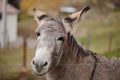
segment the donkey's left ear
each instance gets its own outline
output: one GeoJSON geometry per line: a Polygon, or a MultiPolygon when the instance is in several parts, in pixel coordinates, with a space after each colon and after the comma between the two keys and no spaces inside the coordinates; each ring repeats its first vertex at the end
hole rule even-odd
{"type": "Polygon", "coordinates": [[[48,17],[47,13],[41,11],[36,9],[35,7],[33,10],[34,11],[34,15],[35,19],[39,25],[40,21],[41,21],[47,17],[48,17]]]}
{"type": "Polygon", "coordinates": [[[85,6],[83,9],[78,12],[74,13],[63,19],[63,21],[65,25],[70,25],[68,26],[64,26],[68,29],[66,30],[69,31],[75,26],[73,24],[77,24],[80,20],[83,14],[84,14],[91,8],[89,6],[85,6]],[[74,23],[74,22],[75,22],[76,23],[74,23]],[[72,25],[72,26],[71,27],[71,25],[72,25]]]}
{"type": "Polygon", "coordinates": [[[67,22],[70,23],[71,23],[75,21],[79,22],[83,14],[87,12],[90,8],[89,6],[85,6],[83,9],[78,12],[74,13],[71,15],[63,19],[67,22]]]}

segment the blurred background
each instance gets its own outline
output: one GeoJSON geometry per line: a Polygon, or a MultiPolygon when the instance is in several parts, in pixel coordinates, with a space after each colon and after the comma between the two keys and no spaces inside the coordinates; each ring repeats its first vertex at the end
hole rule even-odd
{"type": "Polygon", "coordinates": [[[77,40],[81,44],[84,49],[89,49],[92,51],[97,53],[97,54],[109,57],[115,56],[113,57],[120,57],[120,0],[0,0],[0,80],[45,80],[44,77],[40,77],[33,75],[33,74],[31,70],[30,62],[34,54],[34,45],[36,37],[34,31],[36,27],[37,29],[37,24],[33,16],[33,8],[35,7],[47,13],[51,16],[55,17],[59,17],[61,18],[71,14],[82,9],[85,5],[89,5],[91,8],[85,16],[81,21],[78,26],[79,26],[75,34],[75,36],[77,40]]]}

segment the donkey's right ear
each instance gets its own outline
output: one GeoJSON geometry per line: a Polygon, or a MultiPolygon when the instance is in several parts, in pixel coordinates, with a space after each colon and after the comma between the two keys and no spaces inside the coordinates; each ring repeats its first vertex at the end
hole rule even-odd
{"type": "Polygon", "coordinates": [[[46,13],[36,9],[35,7],[33,10],[34,11],[34,15],[35,19],[37,22],[38,23],[42,20],[46,18],[47,17],[49,16],[46,14],[46,13]]]}

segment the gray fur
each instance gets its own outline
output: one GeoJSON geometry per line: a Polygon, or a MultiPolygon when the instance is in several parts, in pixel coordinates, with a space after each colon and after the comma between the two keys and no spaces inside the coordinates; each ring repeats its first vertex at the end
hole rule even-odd
{"type": "MultiPolygon", "coordinates": [[[[42,76],[40,75],[45,75],[47,80],[120,80],[120,60],[119,60],[116,58],[106,58],[104,57],[87,50],[84,50],[77,42],[70,31],[72,29],[66,29],[69,27],[74,24],[72,22],[70,23],[66,21],[63,21],[66,19],[52,18],[52,19],[48,17],[47,19],[47,17],[44,19],[39,21],[38,19],[37,21],[39,24],[37,30],[36,28],[36,33],[38,33],[40,34],[37,39],[36,44],[36,50],[43,52],[39,56],[38,54],[40,54],[38,51],[37,53],[37,56],[33,58],[32,63],[33,70],[37,75],[42,76]],[[43,48],[44,50],[44,46],[45,47],[47,55],[40,57],[42,59],[38,59],[44,52],[39,49],[43,48]],[[47,60],[50,60],[50,62],[48,61],[48,64],[44,64],[47,60]],[[60,40],[62,39],[63,36],[64,40],[60,40]],[[46,56],[49,58],[51,59],[47,59],[46,56]],[[35,67],[37,63],[37,68],[35,67]],[[36,59],[36,63],[35,65],[35,61],[36,59]],[[40,63],[38,62],[42,62],[42,64],[40,63]],[[51,54],[51,58],[50,56],[51,54]],[[44,69],[45,67],[45,71],[44,69]],[[48,67],[48,71],[47,69],[48,67]],[[40,71],[37,71],[38,70],[40,71]],[[43,73],[40,73],[41,72],[43,73]]],[[[80,14],[80,12],[79,12],[75,14],[68,17],[71,18],[77,17],[76,18],[76,20],[80,19],[80,17],[76,15],[80,14]]],[[[38,17],[42,16],[43,13],[39,12],[40,16],[38,17]]],[[[73,28],[75,27],[73,26],[72,26],[73,28]]],[[[82,13],[83,15],[83,12],[82,13]]]]}

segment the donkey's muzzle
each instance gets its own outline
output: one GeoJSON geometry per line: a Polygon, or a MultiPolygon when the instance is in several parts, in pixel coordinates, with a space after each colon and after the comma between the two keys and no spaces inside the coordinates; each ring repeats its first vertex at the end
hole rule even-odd
{"type": "Polygon", "coordinates": [[[32,61],[32,65],[35,67],[36,71],[36,72],[40,73],[44,67],[45,67],[49,64],[48,63],[47,61],[39,63],[34,61],[33,59],[32,61]]]}

